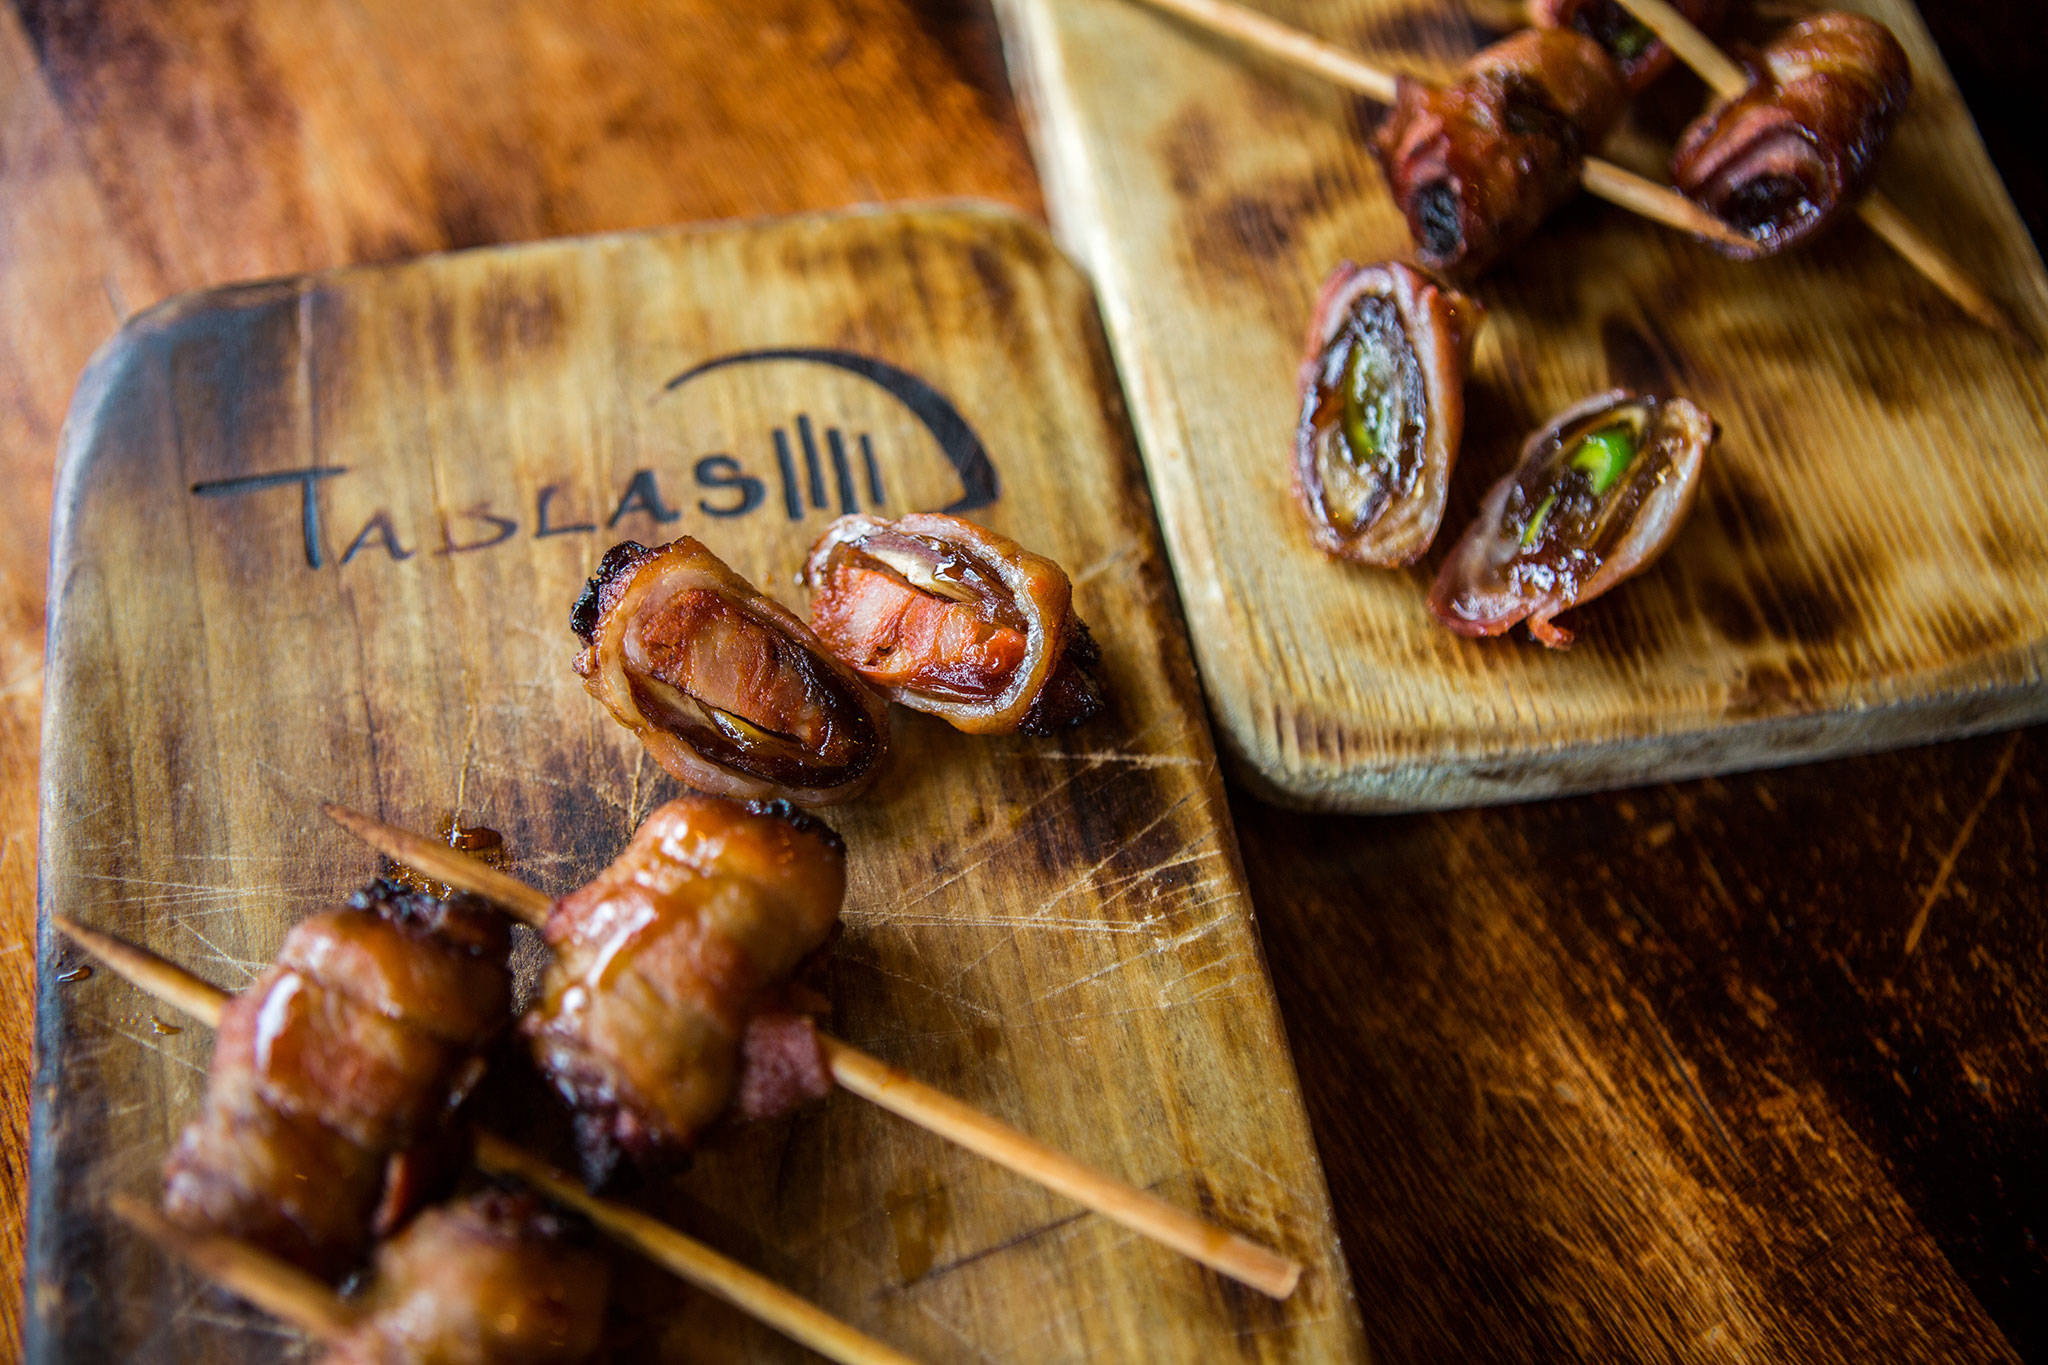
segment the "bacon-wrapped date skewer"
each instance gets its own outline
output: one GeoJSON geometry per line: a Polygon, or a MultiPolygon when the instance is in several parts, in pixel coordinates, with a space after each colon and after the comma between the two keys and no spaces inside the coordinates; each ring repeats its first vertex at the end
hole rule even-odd
{"type": "Polygon", "coordinates": [[[944,514],[910,514],[892,522],[865,515],[844,516],[829,526],[810,552],[803,576],[811,594],[811,628],[835,655],[898,704],[942,718],[961,732],[1047,734],[1088,720],[1102,708],[1098,647],[1071,607],[1071,583],[1059,565],[984,527],[944,514]]]}
{"type": "MultiPolygon", "coordinates": [[[[1538,27],[1571,29],[1595,40],[1617,64],[1629,96],[1640,94],[1670,68],[1676,58],[1670,48],[1616,0],[1530,0],[1530,18],[1538,27]]],[[[1673,0],[1674,7],[1696,26],[1710,33],[1719,28],[1725,16],[1727,0],[1673,0]]]]}
{"type": "Polygon", "coordinates": [[[1557,614],[1598,597],[1648,565],[1672,542],[1697,498],[1705,456],[1718,433],[1712,417],[1687,400],[1613,392],[1576,404],[1526,443],[1518,466],[1490,489],[1476,518],[1445,562],[1429,599],[1432,611],[1447,628],[1467,636],[1499,635],[1526,619],[1532,637],[1555,649],[1570,645],[1572,634],[1553,623],[1557,614]]]}
{"type": "Polygon", "coordinates": [[[608,551],[571,613],[571,626],[586,645],[573,664],[589,692],[641,740],[663,769],[699,790],[740,799],[787,799],[807,806],[847,800],[874,780],[887,747],[887,703],[827,650],[797,616],[761,593],[692,537],[657,548],[626,541],[608,551]]]}
{"type": "Polygon", "coordinates": [[[1375,147],[1425,266],[1461,280],[1480,274],[1577,191],[1587,154],[1604,140],[1622,111],[1625,93],[1619,71],[1597,42],[1571,29],[1527,29],[1479,52],[1454,83],[1440,87],[1407,76],[1400,79],[1394,108],[1375,134],[1375,147]]]}
{"type": "Polygon", "coordinates": [[[1747,92],[1716,105],[1686,130],[1673,155],[1672,174],[1677,188],[1737,231],[1751,246],[1745,250],[1722,245],[1726,253],[1752,259],[1777,253],[1816,234],[1848,212],[1870,185],[1879,155],[1910,95],[1913,77],[1905,51],[1885,26],[1855,13],[1825,13],[1794,24],[1746,62],[1751,82],[1747,92]]]}
{"type": "Polygon", "coordinates": [[[501,916],[468,896],[444,901],[381,881],[340,909],[313,916],[291,930],[275,966],[223,1008],[203,1111],[187,1128],[166,1163],[165,1213],[182,1228],[250,1241],[307,1270],[331,1277],[358,1261],[373,1235],[403,1216],[446,1133],[450,1111],[481,1075],[481,1051],[510,1024],[509,935],[501,916]]]}
{"type": "Polygon", "coordinates": [[[359,1302],[360,1321],[329,1348],[322,1365],[579,1365],[596,1357],[602,1336],[610,1274],[606,1262],[532,1195],[489,1191],[426,1211],[377,1251],[374,1282],[359,1302]]]}
{"type": "Polygon", "coordinates": [[[735,1118],[769,1118],[829,1092],[831,1078],[817,1033],[786,982],[827,940],[837,924],[844,893],[844,845],[825,824],[781,804],[745,804],[694,796],[664,805],[648,817],[616,860],[589,883],[556,902],[541,931],[555,954],[543,978],[540,998],[521,1023],[540,1069],[572,1108],[586,1172],[601,1181],[624,1154],[642,1163],[685,1152],[701,1133],[738,1103],[735,1118]]]}
{"type": "Polygon", "coordinates": [[[1465,380],[1483,310],[1476,301],[1400,263],[1357,266],[1345,263],[1328,280],[1317,305],[1302,373],[1302,409],[1296,437],[1295,489],[1316,545],[1333,555],[1382,568],[1410,564],[1427,550],[1439,528],[1462,435],[1465,380]]]}

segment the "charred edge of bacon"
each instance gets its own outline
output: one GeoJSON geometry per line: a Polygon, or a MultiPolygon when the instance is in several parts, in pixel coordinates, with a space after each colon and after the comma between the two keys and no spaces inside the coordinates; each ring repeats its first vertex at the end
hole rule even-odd
{"type": "Polygon", "coordinates": [[[837,853],[845,854],[847,846],[844,839],[834,827],[818,816],[797,806],[786,799],[777,798],[769,800],[750,800],[740,803],[749,813],[782,821],[798,832],[818,837],[837,853]]]}
{"type": "Polygon", "coordinates": [[[480,897],[463,891],[444,898],[381,875],[366,886],[350,893],[343,902],[348,908],[377,914],[397,925],[438,938],[448,946],[476,955],[501,954],[509,950],[510,939],[503,916],[480,897]]]}
{"type": "Polygon", "coordinates": [[[1070,634],[1062,658],[1019,724],[1020,732],[1035,737],[1047,737],[1090,721],[1104,709],[1106,689],[1099,674],[1103,655],[1087,624],[1077,617],[1071,617],[1070,634]]]}
{"type": "Polygon", "coordinates": [[[640,566],[656,556],[657,551],[630,539],[610,547],[602,558],[597,569],[587,581],[571,611],[570,628],[587,645],[594,645],[597,629],[604,615],[640,566]]]}

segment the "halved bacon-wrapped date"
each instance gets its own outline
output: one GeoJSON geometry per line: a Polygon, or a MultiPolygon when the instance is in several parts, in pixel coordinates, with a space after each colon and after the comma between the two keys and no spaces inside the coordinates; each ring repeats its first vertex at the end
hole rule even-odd
{"type": "Polygon", "coordinates": [[[844,847],[828,826],[781,803],[742,804],[700,795],[672,802],[652,812],[617,859],[591,882],[557,902],[542,932],[556,955],[543,976],[540,998],[521,1023],[539,1068],[574,1112],[586,1172],[598,1180],[612,1173],[622,1155],[644,1163],[685,1152],[709,1126],[725,1117],[763,1118],[785,1111],[829,1089],[829,1076],[804,995],[789,978],[832,935],[844,895],[844,847]]]}
{"type": "Polygon", "coordinates": [[[813,629],[836,656],[897,703],[941,718],[965,733],[1046,733],[1085,721],[1101,709],[1095,642],[1071,609],[1071,584],[1059,565],[986,528],[943,514],[911,514],[891,522],[865,515],[842,516],[815,542],[805,569],[813,629]]]}
{"type": "MultiPolygon", "coordinates": [[[[1531,22],[1545,28],[1569,28],[1595,40],[1618,66],[1628,93],[1637,96],[1673,65],[1676,56],[1654,33],[1616,0],[1530,0],[1531,22]]],[[[1726,0],[1674,0],[1674,7],[1697,27],[1710,33],[1719,27],[1726,13],[1726,0]]]]}
{"type": "Polygon", "coordinates": [[[579,1365],[598,1356],[611,1278],[607,1263],[576,1231],[528,1194],[488,1191],[426,1211],[378,1250],[373,1283],[358,1302],[362,1319],[326,1353],[322,1365],[579,1365]]]}
{"type": "Polygon", "coordinates": [[[1476,54],[1455,82],[1441,87],[1402,77],[1393,110],[1375,134],[1375,146],[1396,201],[1406,216],[1422,264],[1459,280],[1476,276],[1529,234],[1577,188],[1585,159],[1609,134],[1623,107],[1624,89],[1619,71],[1597,42],[1570,28],[1526,29],[1476,54]]]}
{"type": "Polygon", "coordinates": [[[783,798],[807,805],[829,804],[855,795],[877,776],[888,740],[886,702],[825,648],[802,621],[741,578],[699,542],[687,537],[655,549],[627,541],[610,549],[574,609],[571,626],[586,645],[573,664],[587,688],[669,773],[699,790],[744,799],[783,798]]]}
{"type": "Polygon", "coordinates": [[[1439,529],[1463,430],[1465,381],[1482,310],[1476,301],[1398,262],[1359,267],[1346,263],[1326,283],[1314,315],[1301,380],[1303,395],[1296,440],[1295,489],[1315,543],[1329,554],[1384,568],[1408,564],[1425,552],[1439,529]]]}
{"type": "Polygon", "coordinates": [[[1745,260],[1772,255],[1818,233],[1848,211],[1870,185],[1878,157],[1910,95],[1913,78],[1906,53],[1886,27],[1857,13],[1826,13],[1795,23],[1747,62],[1752,84],[1741,96],[1717,104],[1686,130],[1674,153],[1672,172],[1675,186],[1746,238],[1748,249],[1720,248],[1745,260]]]}
{"type": "Polygon", "coordinates": [[[1499,635],[1525,619],[1533,637],[1554,649],[1570,645],[1572,634],[1553,623],[1555,615],[1598,597],[1648,565],[1671,543],[1695,503],[1706,455],[1718,432],[1707,412],[1682,398],[1657,398],[1617,390],[1575,405],[1525,444],[1518,466],[1489,490],[1478,514],[1443,566],[1430,597],[1431,610],[1451,631],[1470,636],[1499,635]]]}
{"type": "Polygon", "coordinates": [[[413,1166],[443,1140],[450,1111],[481,1073],[480,1053],[510,1022],[509,936],[501,916],[466,896],[444,901],[381,881],[341,909],[314,916],[293,928],[275,965],[223,1008],[204,1105],[166,1162],[165,1212],[182,1227],[251,1241],[316,1274],[337,1275],[360,1256],[375,1231],[408,1211],[395,1193],[416,1195],[413,1166]]]}

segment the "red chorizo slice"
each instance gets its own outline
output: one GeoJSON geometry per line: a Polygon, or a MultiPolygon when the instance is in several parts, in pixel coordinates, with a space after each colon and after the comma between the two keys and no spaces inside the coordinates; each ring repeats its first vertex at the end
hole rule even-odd
{"type": "Polygon", "coordinates": [[[897,703],[938,717],[967,733],[1045,732],[1084,721],[1101,708],[1094,642],[1071,609],[1071,583],[1059,565],[982,526],[943,514],[911,514],[892,522],[865,515],[841,517],[813,546],[804,573],[814,630],[837,657],[897,703]]]}

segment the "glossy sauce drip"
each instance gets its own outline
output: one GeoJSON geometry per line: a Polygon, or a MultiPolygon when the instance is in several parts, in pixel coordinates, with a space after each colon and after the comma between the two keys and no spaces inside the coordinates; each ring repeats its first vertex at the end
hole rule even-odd
{"type": "MultiPolygon", "coordinates": [[[[504,870],[510,862],[502,835],[497,830],[482,826],[464,826],[457,814],[451,811],[443,814],[437,825],[441,839],[448,847],[469,854],[497,870],[504,870]]],[[[429,877],[409,865],[386,859],[382,871],[384,877],[408,888],[445,900],[457,894],[458,889],[449,884],[429,877]]]]}
{"type": "Polygon", "coordinates": [[[61,974],[56,978],[59,983],[70,984],[87,980],[93,976],[94,970],[90,964],[82,964],[61,974]]]}
{"type": "Polygon", "coordinates": [[[1316,455],[1321,488],[1320,505],[1330,525],[1345,535],[1357,534],[1377,521],[1392,501],[1412,494],[1422,468],[1427,407],[1420,366],[1393,300],[1369,294],[1355,303],[1346,325],[1322,355],[1313,421],[1319,432],[1316,455]]]}

